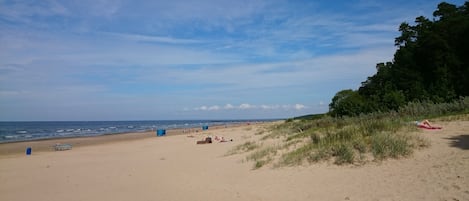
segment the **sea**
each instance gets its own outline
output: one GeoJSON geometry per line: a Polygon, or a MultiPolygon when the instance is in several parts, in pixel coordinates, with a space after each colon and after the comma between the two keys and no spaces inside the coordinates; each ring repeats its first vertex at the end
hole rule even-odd
{"type": "Polygon", "coordinates": [[[181,129],[200,128],[203,126],[217,126],[224,125],[226,126],[243,123],[249,123],[270,121],[274,120],[188,120],[147,120],[145,121],[28,121],[22,122],[18,121],[10,122],[0,122],[0,143],[4,143],[24,141],[32,141],[36,140],[60,138],[75,137],[83,137],[105,135],[111,134],[134,133],[151,131],[155,131],[159,129],[181,129]]]}

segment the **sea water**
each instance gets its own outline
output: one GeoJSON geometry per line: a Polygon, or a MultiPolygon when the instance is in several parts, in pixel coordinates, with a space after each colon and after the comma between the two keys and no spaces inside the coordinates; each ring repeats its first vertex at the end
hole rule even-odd
{"type": "Polygon", "coordinates": [[[80,137],[104,135],[108,134],[133,133],[152,131],[159,129],[195,128],[200,128],[203,126],[228,125],[256,121],[269,121],[267,120],[223,120],[219,121],[205,120],[161,120],[157,121],[41,121],[19,122],[0,122],[0,143],[23,141],[29,141],[42,139],[46,139],[70,137],[80,137]]]}

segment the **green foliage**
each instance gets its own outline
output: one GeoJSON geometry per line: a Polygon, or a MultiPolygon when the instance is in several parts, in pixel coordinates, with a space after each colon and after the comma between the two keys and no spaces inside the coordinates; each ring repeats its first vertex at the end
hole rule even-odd
{"type": "Polygon", "coordinates": [[[355,116],[360,114],[361,113],[368,112],[367,110],[366,103],[363,97],[356,91],[349,89],[348,90],[344,90],[340,91],[334,96],[330,105],[329,104],[330,111],[330,115],[335,116],[355,116]]]}
{"type": "Polygon", "coordinates": [[[396,111],[410,102],[430,101],[436,103],[450,102],[461,96],[469,96],[469,58],[467,54],[469,50],[469,1],[463,5],[459,7],[445,2],[439,4],[437,9],[433,14],[435,20],[430,20],[422,16],[416,17],[414,25],[404,22],[399,26],[400,36],[395,38],[395,44],[398,48],[395,53],[392,62],[380,63],[376,65],[377,73],[364,81],[358,91],[358,96],[354,90],[341,90],[334,97],[330,106],[330,114],[334,116],[350,116],[379,111],[396,111]]]}
{"type": "Polygon", "coordinates": [[[444,103],[436,104],[430,101],[415,102],[411,102],[404,106],[399,109],[399,114],[410,117],[413,119],[417,119],[433,117],[447,115],[464,114],[469,112],[469,97],[460,97],[460,98],[448,103],[444,103]]]}
{"type": "Polygon", "coordinates": [[[383,103],[383,110],[398,110],[399,108],[400,107],[405,104],[405,96],[402,91],[398,91],[394,90],[384,94],[383,95],[381,102],[383,103]]]}
{"type": "Polygon", "coordinates": [[[310,114],[312,115],[307,115],[296,117],[290,120],[310,120],[319,119],[325,116],[327,114],[310,114]]]}

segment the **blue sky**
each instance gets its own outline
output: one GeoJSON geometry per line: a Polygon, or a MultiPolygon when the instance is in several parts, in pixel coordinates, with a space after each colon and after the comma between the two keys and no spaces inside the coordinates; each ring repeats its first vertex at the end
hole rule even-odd
{"type": "MultiPolygon", "coordinates": [[[[391,61],[395,50],[393,39],[399,35],[398,27],[401,22],[413,22],[416,17],[422,15],[430,18],[439,1],[429,0],[407,0],[381,1],[359,0],[336,1],[216,0],[184,1],[96,0],[62,1],[55,0],[23,1],[0,0],[0,120],[129,120],[286,118],[300,115],[326,112],[331,99],[341,89],[357,89],[362,81],[375,73],[375,65],[380,62],[391,61]]],[[[464,1],[446,1],[461,6],[464,1]]]]}

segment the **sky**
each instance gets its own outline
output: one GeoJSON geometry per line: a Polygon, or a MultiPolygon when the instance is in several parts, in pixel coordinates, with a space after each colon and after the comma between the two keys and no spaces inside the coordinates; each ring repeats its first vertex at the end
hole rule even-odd
{"type": "MultiPolygon", "coordinates": [[[[167,0],[78,0],[61,1],[57,0],[28,0],[20,1],[0,0],[0,121],[135,120],[236,119],[288,118],[303,115],[327,112],[330,101],[338,91],[346,89],[358,89],[363,81],[376,72],[376,63],[391,61],[395,52],[394,39],[399,36],[398,28],[401,22],[413,23],[416,17],[423,16],[433,20],[432,14],[440,1],[430,0],[332,0],[306,1],[260,0],[201,0],[195,1],[167,0]]],[[[461,7],[464,0],[446,1],[461,7]]]]}

